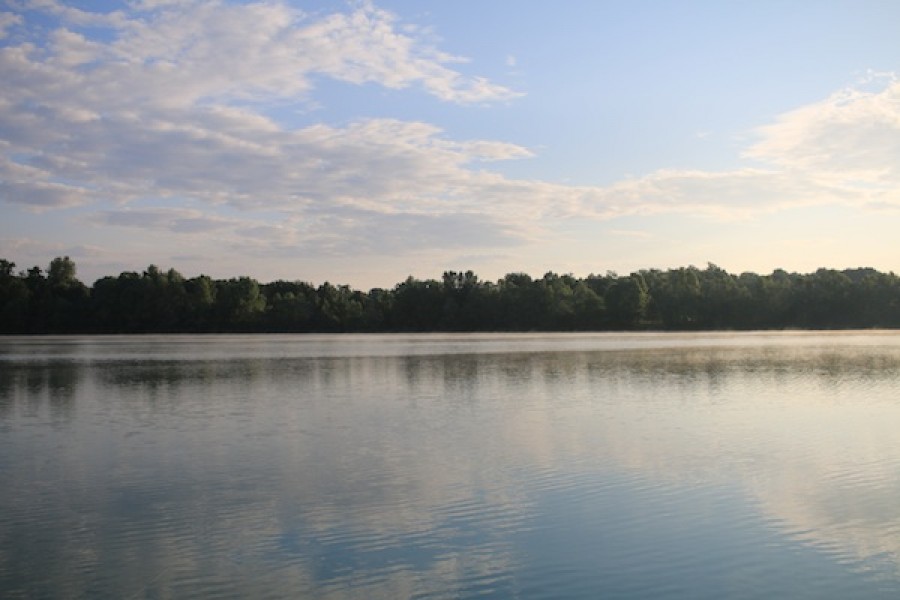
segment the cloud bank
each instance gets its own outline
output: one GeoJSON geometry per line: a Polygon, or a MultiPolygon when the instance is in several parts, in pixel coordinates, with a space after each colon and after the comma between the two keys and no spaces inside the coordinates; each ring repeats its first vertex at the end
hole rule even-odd
{"type": "Polygon", "coordinates": [[[79,207],[89,224],[228,239],[266,253],[340,254],[352,245],[376,253],[410,252],[418,248],[489,247],[520,243],[546,234],[548,224],[573,219],[608,219],[630,215],[682,213],[734,219],[793,207],[832,204],[875,209],[900,209],[900,82],[888,75],[875,90],[849,89],[782,115],[756,131],[757,140],[744,149],[745,167],[729,171],[662,169],[606,186],[574,186],[533,179],[514,179],[501,174],[492,163],[536,156],[530,148],[497,139],[454,140],[436,124],[385,118],[360,119],[344,123],[297,124],[284,116],[299,111],[315,115],[318,83],[325,79],[429,96],[437,103],[492,105],[496,111],[520,93],[468,72],[465,59],[439,51],[424,29],[400,22],[395,15],[364,2],[344,12],[308,13],[284,3],[134,2],[107,13],[88,12],[50,0],[23,3],[15,12],[0,13],[0,69],[5,81],[0,97],[0,201],[19,210],[42,212],[79,207]]]}

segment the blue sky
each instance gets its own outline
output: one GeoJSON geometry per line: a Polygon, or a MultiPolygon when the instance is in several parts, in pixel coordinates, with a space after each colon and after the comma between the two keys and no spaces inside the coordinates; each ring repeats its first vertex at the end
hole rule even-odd
{"type": "Polygon", "coordinates": [[[715,263],[733,272],[868,266],[897,272],[900,259],[896,230],[900,220],[900,2],[488,2],[226,2],[148,0],[125,2],[0,1],[0,255],[26,268],[66,253],[76,261],[83,281],[153,264],[193,274],[347,283],[359,288],[393,285],[408,276],[435,277],[445,270],[472,270],[490,280],[516,270],[540,275],[549,270],[577,275],[715,263]]]}

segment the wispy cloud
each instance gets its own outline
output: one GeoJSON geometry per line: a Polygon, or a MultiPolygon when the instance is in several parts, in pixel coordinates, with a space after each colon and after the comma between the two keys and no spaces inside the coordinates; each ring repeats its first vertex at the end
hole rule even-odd
{"type": "Polygon", "coordinates": [[[340,253],[351,247],[369,252],[406,252],[418,248],[498,247],[534,238],[549,222],[575,218],[606,219],[628,215],[685,213],[732,219],[799,206],[834,204],[887,208],[900,206],[900,82],[879,76],[880,87],[844,90],[816,104],[797,108],[756,131],[756,140],[745,149],[746,166],[727,171],[661,169],[606,186],[571,186],[534,179],[513,179],[499,173],[492,163],[535,156],[522,145],[487,139],[456,140],[431,123],[383,118],[297,126],[279,119],[273,108],[313,103],[319,77],[428,94],[440,101],[463,104],[507,101],[518,93],[489,80],[463,73],[464,59],[439,51],[423,32],[367,2],[345,12],[309,14],[284,3],[136,2],[116,12],[95,13],[44,0],[29,3],[16,14],[0,13],[0,69],[5,81],[0,96],[0,200],[38,212],[84,205],[95,214],[87,222],[188,236],[223,236],[262,252],[340,253]],[[55,18],[58,27],[45,37],[35,15],[55,18]],[[137,208],[149,199],[169,207],[137,208]],[[104,30],[104,36],[88,36],[86,28],[104,30]]]}
{"type": "MultiPolygon", "coordinates": [[[[465,61],[434,48],[412,27],[399,28],[394,14],[362,2],[353,12],[321,15],[307,14],[283,2],[233,3],[205,1],[173,3],[142,3],[129,12],[91,13],[52,2],[32,2],[31,9],[51,13],[60,19],[60,26],[42,48],[31,48],[30,58],[50,68],[55,66],[80,67],[77,76],[92,85],[79,96],[84,100],[103,101],[103,106],[186,107],[229,100],[268,101],[277,98],[298,99],[315,87],[312,78],[318,74],[355,84],[372,83],[398,89],[418,85],[427,92],[449,102],[482,102],[514,98],[518,93],[478,77],[468,77],[446,65],[465,61]],[[112,39],[103,43],[87,40],[77,29],[87,26],[106,28],[112,39]]],[[[69,104],[79,98],[67,97],[69,104]]]]}
{"type": "Polygon", "coordinates": [[[799,108],[783,115],[772,124],[759,128],[761,139],[747,150],[746,156],[772,164],[785,173],[811,187],[819,187],[828,191],[830,196],[843,203],[859,205],[900,205],[900,83],[892,75],[882,90],[868,91],[852,88],[839,91],[823,101],[799,108]]]}
{"type": "MultiPolygon", "coordinates": [[[[78,244],[74,245],[56,242],[35,239],[27,237],[12,237],[8,238],[0,238],[0,256],[13,257],[24,254],[28,255],[51,256],[67,255],[74,258],[87,257],[99,257],[111,255],[110,251],[99,246],[88,244],[78,244]]],[[[33,265],[27,264],[18,264],[18,269],[27,269],[33,265]]]]}
{"type": "Polygon", "coordinates": [[[0,12],[0,39],[7,37],[7,30],[14,25],[20,25],[23,21],[21,16],[13,13],[0,12]]]}
{"type": "Polygon", "coordinates": [[[615,229],[611,229],[606,232],[612,235],[630,238],[643,239],[648,239],[654,236],[649,232],[641,230],[631,230],[615,229]]]}
{"type": "MultiPolygon", "coordinates": [[[[363,207],[389,213],[408,210],[428,211],[444,203],[443,213],[460,208],[446,199],[460,197],[474,174],[466,168],[469,163],[531,156],[524,147],[488,140],[454,142],[441,137],[439,129],[429,124],[374,119],[336,128],[322,124],[296,130],[265,115],[271,102],[306,102],[318,74],[357,84],[373,82],[391,88],[417,86],[442,100],[461,103],[504,100],[517,94],[479,77],[467,77],[447,66],[462,60],[441,52],[416,36],[414,27],[399,28],[393,15],[365,3],[349,14],[308,15],[285,4],[139,3],[132,12],[90,13],[49,1],[29,3],[26,17],[36,11],[53,14],[61,25],[44,39],[13,44],[0,48],[0,67],[6,83],[0,101],[0,142],[4,151],[1,167],[3,200],[42,210],[100,201],[123,203],[146,197],[191,199],[217,205],[297,211],[329,205],[363,207]],[[108,29],[108,41],[89,40],[78,29],[86,25],[108,29]]],[[[32,34],[26,19],[16,15],[3,21],[22,37],[32,34]]]]}
{"type": "Polygon", "coordinates": [[[152,209],[130,209],[98,212],[92,218],[95,222],[105,225],[111,225],[153,230],[154,229],[179,233],[212,232],[234,227],[240,223],[237,221],[224,219],[220,217],[205,216],[201,211],[176,208],[156,208],[152,209]]]}

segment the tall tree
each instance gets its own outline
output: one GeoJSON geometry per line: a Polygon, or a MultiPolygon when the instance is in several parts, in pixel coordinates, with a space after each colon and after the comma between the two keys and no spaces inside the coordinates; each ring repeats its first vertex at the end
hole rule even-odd
{"type": "Polygon", "coordinates": [[[29,303],[31,293],[23,278],[14,275],[15,263],[0,258],[0,333],[10,334],[15,333],[26,333],[28,329],[29,303]]]}

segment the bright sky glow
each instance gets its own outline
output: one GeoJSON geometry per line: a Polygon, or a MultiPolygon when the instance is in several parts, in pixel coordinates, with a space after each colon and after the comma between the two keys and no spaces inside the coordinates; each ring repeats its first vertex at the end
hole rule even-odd
{"type": "Polygon", "coordinates": [[[396,284],[407,276],[438,277],[443,270],[472,270],[488,280],[516,270],[538,276],[549,270],[577,275],[715,263],[732,272],[871,266],[886,271],[900,271],[900,3],[891,1],[799,2],[570,2],[274,1],[260,2],[137,0],[121,3],[0,0],[0,255],[26,268],[66,253],[76,261],[82,281],[154,264],[190,275],[344,283],[363,289],[396,284]]]}

